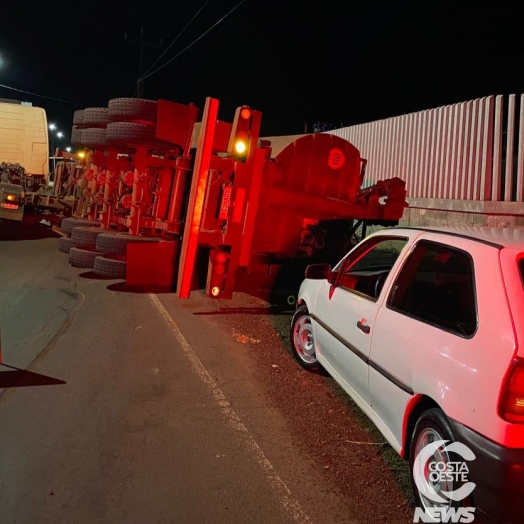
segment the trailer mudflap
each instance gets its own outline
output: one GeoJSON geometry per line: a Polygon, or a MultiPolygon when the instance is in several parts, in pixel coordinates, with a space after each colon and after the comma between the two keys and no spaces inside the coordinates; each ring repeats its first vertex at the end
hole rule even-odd
{"type": "Polygon", "coordinates": [[[126,284],[130,287],[149,287],[157,289],[173,290],[176,283],[176,278],[178,271],[178,259],[180,243],[177,239],[172,241],[163,241],[152,243],[130,243],[127,247],[127,267],[126,284]]]}

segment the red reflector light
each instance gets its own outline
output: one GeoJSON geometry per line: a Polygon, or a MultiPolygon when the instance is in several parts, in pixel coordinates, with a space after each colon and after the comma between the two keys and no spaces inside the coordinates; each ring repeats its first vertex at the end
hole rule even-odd
{"type": "Polygon", "coordinates": [[[505,421],[516,423],[524,423],[524,361],[518,357],[513,362],[506,377],[501,393],[499,404],[499,414],[505,421]]]}
{"type": "Polygon", "coordinates": [[[213,266],[213,269],[214,273],[221,275],[225,273],[225,266],[222,264],[217,264],[213,266]]]}
{"type": "Polygon", "coordinates": [[[247,108],[243,108],[240,113],[242,118],[247,119],[249,119],[251,116],[251,111],[247,108]]]}
{"type": "Polygon", "coordinates": [[[227,260],[227,254],[222,252],[220,252],[216,254],[215,258],[215,262],[219,264],[224,264],[227,260]]]}
{"type": "Polygon", "coordinates": [[[20,207],[16,204],[0,203],[0,207],[7,209],[15,210],[19,208],[20,207]]]}

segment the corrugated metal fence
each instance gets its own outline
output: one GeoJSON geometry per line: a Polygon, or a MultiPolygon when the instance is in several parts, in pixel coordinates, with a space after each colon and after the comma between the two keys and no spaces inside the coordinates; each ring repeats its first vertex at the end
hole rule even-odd
{"type": "Polygon", "coordinates": [[[524,95],[504,97],[500,95],[484,98],[331,131],[353,143],[368,161],[366,186],[387,177],[398,176],[406,180],[409,197],[465,200],[524,201],[524,95]]]}

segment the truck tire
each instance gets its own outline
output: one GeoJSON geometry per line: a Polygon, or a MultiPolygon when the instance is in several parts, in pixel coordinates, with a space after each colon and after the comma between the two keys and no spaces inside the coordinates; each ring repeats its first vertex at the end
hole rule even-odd
{"type": "Polygon", "coordinates": [[[77,110],[74,112],[73,119],[73,125],[75,128],[79,128],[83,127],[83,118],[84,110],[77,110]]]}
{"type": "Polygon", "coordinates": [[[74,227],[101,227],[100,222],[86,219],[75,218],[73,217],[69,217],[62,220],[61,225],[61,230],[64,234],[70,235],[74,227]]]}
{"type": "Polygon", "coordinates": [[[82,146],[92,149],[107,149],[110,145],[106,138],[106,129],[102,128],[87,128],[82,130],[82,146]]]}
{"type": "Polygon", "coordinates": [[[59,240],[58,250],[64,253],[69,253],[71,248],[75,247],[75,243],[74,242],[71,238],[67,237],[60,237],[59,240]]]}
{"type": "Polygon", "coordinates": [[[71,144],[75,146],[80,147],[82,146],[82,129],[77,128],[73,127],[71,133],[71,144]]]}
{"type": "Polygon", "coordinates": [[[119,255],[126,255],[127,251],[127,245],[131,243],[160,242],[160,238],[135,236],[119,233],[103,233],[98,235],[96,241],[96,249],[104,253],[119,255]]]}
{"type": "Polygon", "coordinates": [[[98,256],[104,255],[93,248],[86,248],[72,247],[69,252],[69,264],[74,267],[81,268],[85,268],[92,269],[94,265],[94,259],[98,256]]]}
{"type": "Polygon", "coordinates": [[[160,140],[156,137],[155,128],[143,124],[123,122],[115,122],[108,125],[106,131],[106,138],[109,143],[117,145],[125,145],[131,147],[139,147],[141,146],[159,150],[168,151],[173,149],[177,146],[168,142],[160,140]]]}
{"type": "Polygon", "coordinates": [[[117,98],[109,101],[108,108],[109,118],[115,122],[125,122],[138,123],[151,126],[156,125],[157,119],[157,111],[158,103],[155,101],[142,99],[128,98],[117,98]]]}
{"type": "Polygon", "coordinates": [[[97,236],[104,232],[101,228],[91,227],[84,227],[73,227],[71,234],[71,238],[77,245],[82,246],[95,246],[96,242],[97,236]]]}
{"type": "Polygon", "coordinates": [[[126,279],[127,261],[118,258],[114,258],[106,256],[98,256],[94,258],[93,270],[96,275],[116,279],[126,279]]]}
{"type": "Polygon", "coordinates": [[[90,128],[105,128],[110,121],[108,112],[108,108],[96,107],[84,109],[83,114],[83,126],[90,128]]]}

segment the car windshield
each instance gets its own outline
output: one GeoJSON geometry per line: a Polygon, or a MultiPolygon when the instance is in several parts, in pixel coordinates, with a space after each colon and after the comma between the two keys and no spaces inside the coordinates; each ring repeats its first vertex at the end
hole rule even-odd
{"type": "Polygon", "coordinates": [[[364,256],[348,269],[347,273],[366,271],[389,270],[392,268],[405,244],[405,239],[392,239],[381,242],[378,244],[364,256]]]}
{"type": "MultiPolygon", "coordinates": [[[[352,263],[346,273],[350,273],[366,271],[371,271],[390,270],[394,264],[406,242],[405,239],[387,239],[376,244],[368,252],[353,264],[352,263]]],[[[332,272],[338,272],[343,266],[346,260],[357,251],[353,250],[336,265],[332,272]]]]}

